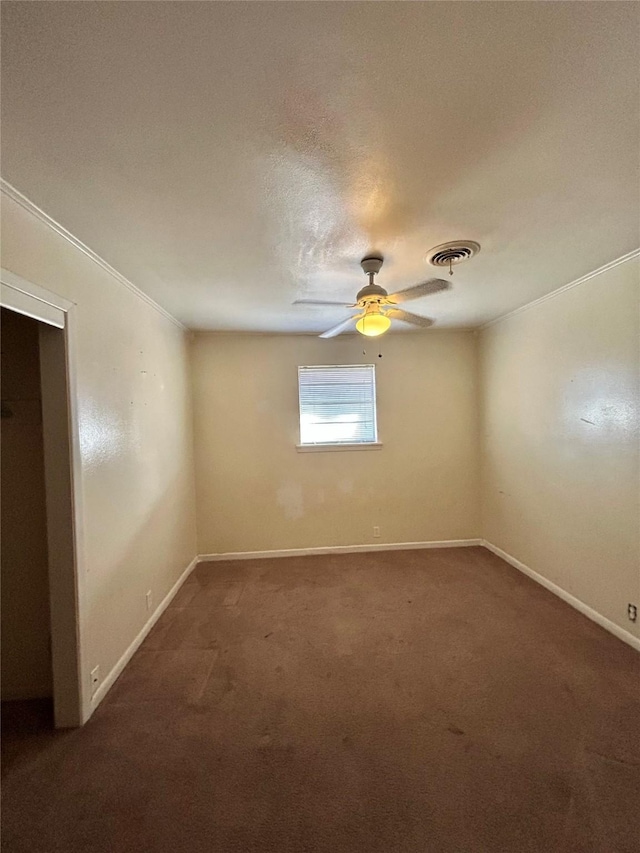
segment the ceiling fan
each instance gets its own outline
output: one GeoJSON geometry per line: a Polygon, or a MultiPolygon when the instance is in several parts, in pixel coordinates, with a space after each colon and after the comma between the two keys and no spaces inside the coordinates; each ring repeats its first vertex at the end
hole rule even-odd
{"type": "Polygon", "coordinates": [[[308,300],[297,300],[292,304],[338,306],[348,308],[357,308],[361,311],[324,332],[318,337],[331,338],[353,327],[363,335],[372,337],[381,335],[389,329],[392,318],[424,328],[433,325],[433,320],[403,310],[394,306],[400,303],[449,289],[450,284],[442,279],[433,278],[401,291],[389,295],[385,289],[374,283],[374,278],[382,266],[384,257],[378,255],[369,255],[361,260],[361,267],[369,279],[369,283],[358,292],[354,304],[330,301],[308,300]]]}

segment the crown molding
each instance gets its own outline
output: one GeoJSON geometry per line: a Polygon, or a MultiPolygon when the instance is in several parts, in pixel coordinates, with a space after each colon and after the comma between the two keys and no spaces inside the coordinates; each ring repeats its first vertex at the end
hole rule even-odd
{"type": "MultiPolygon", "coordinates": [[[[189,329],[168,311],[114,268],[106,261],[40,208],[7,181],[0,177],[0,191],[34,216],[88,257],[112,277],[182,330],[187,331],[189,329]]],[[[557,296],[583,283],[628,261],[640,256],[640,247],[534,300],[495,318],[477,327],[456,327],[439,329],[436,331],[481,331],[557,296]]],[[[199,334],[215,333],[224,334],[223,330],[193,330],[199,334]]],[[[258,333],[229,331],[228,334],[284,334],[280,333],[256,332],[258,333]]],[[[292,333],[314,335],[316,333],[292,333]]]]}
{"type": "Polygon", "coordinates": [[[0,177],[0,192],[15,202],[84,254],[122,285],[153,308],[164,317],[182,330],[187,331],[187,327],[158,303],[120,273],[101,257],[35,204],[7,181],[0,177]]]}
{"type": "Polygon", "coordinates": [[[638,248],[588,273],[583,276],[560,287],[541,297],[489,321],[478,327],[480,331],[504,320],[538,305],[590,280],[595,277],[635,258],[640,257],[640,248],[638,248]]]}

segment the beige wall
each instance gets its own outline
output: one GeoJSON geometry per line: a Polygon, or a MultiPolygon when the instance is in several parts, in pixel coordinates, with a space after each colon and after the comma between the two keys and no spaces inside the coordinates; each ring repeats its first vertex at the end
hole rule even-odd
{"type": "Polygon", "coordinates": [[[84,522],[83,530],[86,607],[83,677],[88,684],[90,670],[97,665],[104,680],[149,618],[144,594],[151,589],[155,608],[196,554],[191,412],[187,334],[29,212],[10,199],[2,197],[3,267],[22,277],[76,303],[77,384],[84,522]]]}
{"type": "Polygon", "coordinates": [[[424,541],[472,538],[480,536],[479,516],[476,378],[476,337],[472,332],[434,331],[388,336],[381,341],[383,359],[377,358],[378,346],[352,334],[328,341],[309,336],[196,335],[192,353],[194,396],[199,553],[214,553],[373,543],[424,541]],[[299,437],[297,367],[305,364],[376,363],[380,450],[300,453],[295,450],[299,437]],[[373,540],[373,525],[380,526],[380,538],[373,540]]]}
{"type": "Polygon", "coordinates": [[[52,696],[46,520],[38,329],[36,321],[2,309],[2,394],[3,414],[1,433],[1,530],[2,540],[1,565],[2,699],[22,699],[52,696]]]}
{"type": "Polygon", "coordinates": [[[640,626],[627,620],[627,602],[640,603],[639,404],[639,265],[637,258],[486,328],[481,335],[483,491],[483,537],[616,624],[638,636],[640,626]]]}

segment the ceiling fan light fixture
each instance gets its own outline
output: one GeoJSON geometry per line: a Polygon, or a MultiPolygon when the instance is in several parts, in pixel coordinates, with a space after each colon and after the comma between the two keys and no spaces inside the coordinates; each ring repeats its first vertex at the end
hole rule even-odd
{"type": "Polygon", "coordinates": [[[356,322],[356,330],[361,334],[368,337],[374,337],[382,335],[389,329],[391,322],[387,316],[380,312],[368,312],[356,322]]]}
{"type": "Polygon", "coordinates": [[[358,332],[367,337],[379,337],[390,328],[392,319],[423,328],[431,326],[434,320],[401,309],[396,305],[414,299],[448,290],[451,286],[445,280],[434,278],[391,294],[374,282],[374,277],[382,266],[383,258],[379,255],[369,255],[360,262],[370,282],[357,293],[355,305],[327,301],[307,300],[297,300],[295,304],[340,305],[349,308],[357,308],[362,312],[346,319],[319,335],[324,339],[332,338],[348,330],[352,330],[354,325],[358,332]]]}

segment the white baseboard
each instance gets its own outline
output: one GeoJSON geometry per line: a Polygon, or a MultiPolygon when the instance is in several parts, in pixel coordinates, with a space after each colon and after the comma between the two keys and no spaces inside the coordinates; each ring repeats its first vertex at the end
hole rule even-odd
{"type": "Polygon", "coordinates": [[[481,544],[486,548],[512,566],[531,578],[609,632],[636,650],[640,652],[640,639],[605,617],[557,585],[512,556],[486,540],[482,540],[481,544]]]}
{"type": "Polygon", "coordinates": [[[229,560],[244,560],[331,554],[361,553],[383,551],[428,549],[479,546],[483,544],[483,539],[461,539],[437,541],[368,544],[337,546],[322,546],[308,548],[220,553],[204,554],[199,555],[198,562],[207,562],[229,560]]]}
{"type": "Polygon", "coordinates": [[[99,686],[91,699],[91,713],[95,710],[124,669],[154,625],[175,596],[181,586],[198,563],[199,559],[196,555],[192,560],[140,631],[113,668],[99,686]]]}

